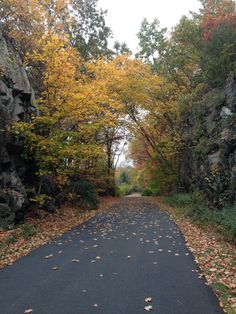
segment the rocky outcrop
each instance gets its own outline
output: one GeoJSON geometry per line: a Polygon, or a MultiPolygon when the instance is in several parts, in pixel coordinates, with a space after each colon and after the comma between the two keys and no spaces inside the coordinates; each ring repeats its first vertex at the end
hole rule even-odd
{"type": "Polygon", "coordinates": [[[23,141],[15,139],[10,134],[9,129],[13,121],[30,121],[32,113],[35,113],[37,109],[34,104],[34,94],[25,70],[20,59],[19,55],[10,41],[6,39],[0,31],[0,228],[9,228],[22,219],[25,210],[28,202],[25,188],[22,182],[22,178],[26,170],[27,166],[22,159],[21,155],[23,151],[23,141]]]}
{"type": "Polygon", "coordinates": [[[195,103],[193,107],[183,115],[182,126],[185,144],[183,149],[181,171],[181,181],[185,190],[194,189],[202,190],[211,205],[215,207],[220,207],[224,206],[228,203],[234,203],[236,200],[236,79],[230,79],[227,83],[225,90],[216,89],[207,93],[201,101],[195,103]]]}

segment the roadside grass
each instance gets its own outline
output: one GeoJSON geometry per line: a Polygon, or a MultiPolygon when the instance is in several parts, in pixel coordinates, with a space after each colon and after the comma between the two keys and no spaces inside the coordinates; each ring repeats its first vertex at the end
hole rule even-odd
{"type": "Polygon", "coordinates": [[[214,228],[229,240],[236,243],[236,206],[228,206],[220,210],[216,210],[208,208],[203,199],[200,193],[195,193],[191,194],[179,193],[175,193],[165,198],[165,202],[169,205],[176,209],[176,213],[178,213],[190,218],[195,224],[209,226],[214,228]]]}
{"type": "Polygon", "coordinates": [[[197,195],[191,195],[183,193],[173,194],[167,197],[160,197],[154,198],[156,203],[165,211],[169,213],[171,217],[179,226],[185,238],[187,246],[193,254],[201,270],[207,281],[207,284],[211,286],[220,300],[220,304],[224,311],[229,314],[236,314],[236,254],[235,239],[236,213],[234,207],[226,208],[221,212],[219,211],[215,212],[207,208],[204,203],[200,202],[201,198],[197,195]]]}

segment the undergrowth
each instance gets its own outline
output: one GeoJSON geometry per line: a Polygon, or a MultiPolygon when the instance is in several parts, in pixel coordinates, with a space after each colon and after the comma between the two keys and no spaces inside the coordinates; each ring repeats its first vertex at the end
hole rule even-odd
{"type": "Polygon", "coordinates": [[[227,206],[221,210],[217,209],[212,209],[208,207],[202,195],[198,192],[192,194],[180,193],[174,193],[165,198],[166,203],[171,206],[175,208],[177,212],[188,217],[197,224],[212,226],[220,232],[230,240],[236,240],[236,205],[227,206]]]}

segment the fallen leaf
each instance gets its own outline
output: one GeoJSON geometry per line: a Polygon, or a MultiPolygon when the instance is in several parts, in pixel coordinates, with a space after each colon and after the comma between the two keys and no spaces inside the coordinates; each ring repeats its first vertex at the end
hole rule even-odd
{"type": "Polygon", "coordinates": [[[59,270],[59,268],[60,267],[56,266],[51,269],[54,271],[59,270]]]}

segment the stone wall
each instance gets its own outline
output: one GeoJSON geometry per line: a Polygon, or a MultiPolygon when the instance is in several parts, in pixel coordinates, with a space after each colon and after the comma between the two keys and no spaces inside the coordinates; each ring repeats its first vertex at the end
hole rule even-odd
{"type": "Polygon", "coordinates": [[[21,220],[28,204],[25,188],[22,182],[22,178],[27,167],[21,156],[23,149],[23,141],[14,139],[9,132],[9,128],[13,121],[30,121],[32,113],[36,112],[36,108],[34,102],[34,94],[25,70],[19,56],[10,40],[6,39],[0,30],[0,229],[12,227],[15,223],[21,220]]]}
{"type": "Polygon", "coordinates": [[[210,204],[214,207],[220,207],[224,206],[228,203],[234,203],[236,200],[236,79],[230,79],[227,83],[225,89],[216,89],[209,92],[200,101],[195,103],[190,110],[184,113],[181,127],[184,135],[184,144],[181,172],[181,180],[185,190],[190,190],[197,189],[203,191],[210,204]]]}

